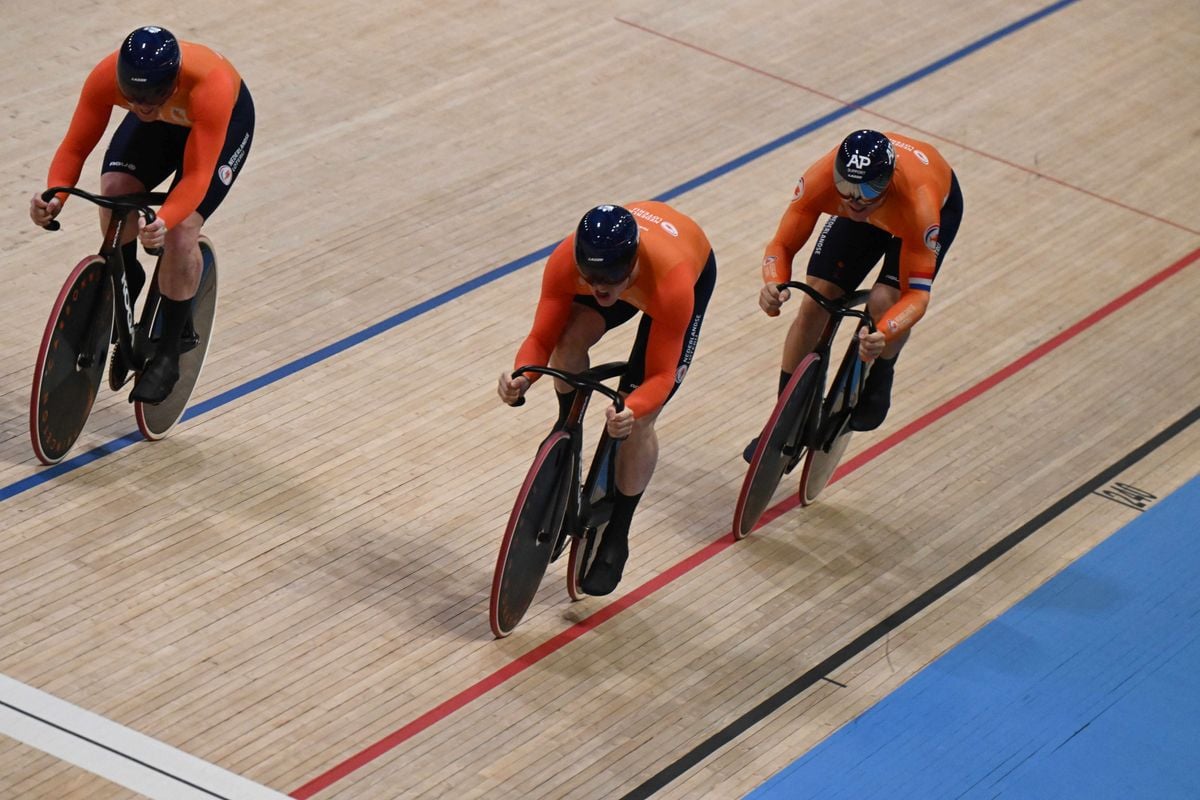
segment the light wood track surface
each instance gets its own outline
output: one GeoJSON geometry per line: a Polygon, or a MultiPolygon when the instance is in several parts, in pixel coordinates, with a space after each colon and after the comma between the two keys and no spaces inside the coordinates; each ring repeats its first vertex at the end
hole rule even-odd
{"type": "MultiPolygon", "coordinates": [[[[758,311],[759,259],[802,171],[855,127],[897,130],[934,143],[957,171],[966,201],[963,225],[898,369],[893,409],[883,429],[854,437],[847,459],[885,445],[809,507],[788,512],[325,787],[317,797],[616,797],[628,792],[1193,409],[1200,392],[1195,312],[1200,280],[1194,261],[950,412],[945,405],[1200,248],[1194,201],[1200,121],[1200,6],[1079,0],[671,199],[704,227],[715,247],[720,274],[691,373],[660,419],[661,462],[634,521],[631,562],[616,596],[568,603],[557,563],[524,622],[508,640],[492,640],[485,613],[498,540],[530,459],[554,412],[544,384],[521,410],[502,406],[493,387],[530,326],[543,260],[469,287],[464,283],[557,242],[592,204],[656,197],[808,125],[1046,7],[1035,2],[692,3],[281,3],[212,1],[159,10],[152,21],[96,2],[61,10],[6,2],[0,52],[0,172],[5,290],[0,296],[0,487],[0,672],[283,793],[293,792],[727,535],[745,466],[739,453],[768,416],[786,321],[758,311]],[[222,51],[241,71],[255,98],[259,123],[246,170],[208,226],[223,269],[217,332],[194,400],[228,397],[157,443],[135,443],[49,478],[31,454],[27,425],[30,378],[45,317],[68,269],[99,244],[93,209],[72,200],[55,235],[36,230],[27,217],[87,71],[132,28],[151,21],[222,51]],[[449,291],[453,296],[311,364],[300,360],[449,291]]],[[[740,797],[1133,518],[1138,512],[1094,495],[1070,507],[1000,559],[656,793],[660,797],[740,797]]],[[[10,739],[0,739],[0,797],[127,797],[130,791],[10,739]]],[[[1200,432],[1190,427],[1116,477],[1162,497],[1197,473],[1200,432]]],[[[136,433],[129,403],[104,388],[73,456],[136,433]]],[[[624,357],[634,325],[603,341],[597,359],[624,357]]],[[[80,185],[98,187],[99,147],[80,185]]]]}

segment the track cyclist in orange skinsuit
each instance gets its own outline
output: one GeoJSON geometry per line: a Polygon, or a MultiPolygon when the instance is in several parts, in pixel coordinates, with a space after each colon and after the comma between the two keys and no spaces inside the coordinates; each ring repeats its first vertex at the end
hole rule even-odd
{"type": "MultiPolygon", "coordinates": [[[[645,201],[622,206],[601,205],[586,212],[576,229],[551,254],[544,270],[541,294],[531,331],[515,358],[514,367],[548,365],[574,373],[589,367],[589,350],[606,332],[643,312],[620,392],[627,396],[624,411],[617,413],[614,406],[607,407],[607,432],[614,438],[627,438],[618,452],[616,467],[617,492],[611,519],[580,587],[592,596],[611,593],[619,583],[628,554],[628,533],[634,511],[653,474],[659,452],[654,424],[662,408],[679,387],[691,363],[716,275],[716,261],[706,236],[694,221],[664,203],[645,201]]],[[[506,404],[515,404],[531,384],[529,376],[500,375],[498,394],[506,404]]],[[[559,424],[567,417],[575,394],[562,386],[558,388],[559,424]]]]}
{"type": "MultiPolygon", "coordinates": [[[[146,248],[164,248],[159,271],[163,327],[157,350],[141,374],[129,399],[158,404],[167,397],[178,379],[181,338],[190,320],[190,304],[198,286],[202,268],[198,239],[202,226],[222,201],[244,164],[251,145],[255,118],[252,99],[237,70],[219,54],[202,45],[177,41],[168,30],[151,26],[133,30],[118,50],[101,60],[86,79],[70,127],[51,164],[47,186],[75,186],[87,158],[104,133],[114,106],[128,110],[106,150],[101,177],[101,194],[108,196],[147,192],[174,173],[174,182],[155,222],[140,229],[132,225],[122,247],[132,301],[145,283],[145,272],[137,260],[137,237],[146,248]]],[[[31,220],[43,227],[61,211],[65,195],[44,202],[36,193],[30,203],[31,220]]],[[[117,349],[110,372],[128,373],[117,349]]],[[[110,211],[101,209],[101,227],[104,231],[110,211]]]]}
{"type": "MultiPolygon", "coordinates": [[[[795,188],[792,199],[763,257],[760,307],[770,316],[777,316],[791,293],[776,286],[791,279],[793,258],[808,240],[821,213],[830,214],[809,260],[806,282],[830,299],[855,291],[882,256],[884,265],[871,291],[868,308],[879,330],[860,336],[860,356],[873,364],[850,424],[857,431],[873,430],[883,423],[889,408],[895,361],[911,330],[927,309],[932,283],[959,228],[963,206],[957,178],[945,160],[931,145],[897,134],[860,129],[810,167],[795,188]]],[[[798,312],[788,331],[782,357],[779,391],[784,388],[800,361],[816,346],[829,315],[805,294],[798,312]]],[[[756,442],[752,442],[743,455],[749,462],[756,442]]]]}

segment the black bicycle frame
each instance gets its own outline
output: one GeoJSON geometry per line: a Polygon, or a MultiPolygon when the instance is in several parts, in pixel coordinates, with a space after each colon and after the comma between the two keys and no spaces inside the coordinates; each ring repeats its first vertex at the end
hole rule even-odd
{"type": "MultiPolygon", "coordinates": [[[[114,323],[117,333],[117,342],[126,360],[135,370],[141,368],[152,354],[149,344],[149,330],[142,331],[135,325],[133,299],[130,295],[122,251],[121,241],[130,212],[142,213],[149,224],[157,218],[150,205],[161,205],[166,199],[166,193],[143,193],[108,197],[97,195],[72,187],[51,187],[42,193],[42,199],[47,202],[58,194],[69,194],[81,197],[112,212],[99,255],[105,261],[106,273],[113,289],[115,308],[114,323]]],[[[86,368],[91,366],[91,354],[101,351],[100,337],[109,336],[111,332],[92,329],[79,358],[79,367],[86,368]]],[[[56,219],[45,226],[48,230],[59,230],[61,226],[56,219]]],[[[158,256],[161,252],[147,251],[158,256]]]]}
{"type": "MultiPolygon", "coordinates": [[[[817,400],[819,413],[810,416],[810,425],[802,434],[802,444],[806,447],[827,451],[849,423],[850,413],[857,401],[860,390],[869,368],[862,360],[854,355],[858,340],[852,340],[846,357],[842,360],[832,386],[826,396],[817,400]]],[[[793,288],[801,290],[819,304],[830,315],[814,352],[819,355],[818,385],[824,390],[830,361],[832,344],[841,322],[847,317],[858,317],[860,327],[866,327],[870,333],[875,331],[874,323],[867,311],[854,308],[866,303],[870,294],[869,290],[856,291],[836,300],[828,298],[809,285],[798,282],[779,283],[780,290],[793,288]]]]}
{"type": "Polygon", "coordinates": [[[615,466],[620,440],[612,439],[605,430],[602,434],[585,483],[581,479],[583,434],[581,421],[589,402],[592,392],[597,391],[612,399],[619,413],[624,407],[623,399],[618,391],[606,386],[601,382],[621,375],[626,367],[626,362],[610,362],[587,370],[576,376],[550,367],[524,366],[512,372],[514,378],[523,373],[537,373],[549,375],[565,382],[577,390],[573,403],[565,419],[554,430],[565,430],[571,438],[572,463],[566,510],[561,535],[555,544],[552,559],[560,555],[569,535],[582,535],[587,528],[597,527],[607,521],[607,515],[611,513],[610,504],[597,504],[595,495],[597,486],[613,486],[615,482],[615,466]]]}

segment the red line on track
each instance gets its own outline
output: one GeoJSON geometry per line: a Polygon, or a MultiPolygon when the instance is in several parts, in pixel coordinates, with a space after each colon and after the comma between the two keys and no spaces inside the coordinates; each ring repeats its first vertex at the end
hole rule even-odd
{"type": "MultiPolygon", "coordinates": [[[[594,613],[537,646],[354,755],[321,774],[291,793],[291,798],[306,800],[509,680],[722,552],[736,543],[730,531],[594,613]]],[[[1178,273],[1200,258],[1200,247],[1193,251],[968,389],[926,413],[842,464],[833,474],[830,483],[836,482],[1006,380],[1178,273]]],[[[798,497],[793,495],[765,511],[755,530],[798,506],[798,497]]]]}

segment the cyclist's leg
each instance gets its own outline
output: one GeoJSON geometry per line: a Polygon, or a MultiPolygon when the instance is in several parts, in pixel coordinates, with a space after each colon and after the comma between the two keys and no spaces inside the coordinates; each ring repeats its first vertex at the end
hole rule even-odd
{"type": "MultiPolygon", "coordinates": [[[[190,303],[198,287],[203,264],[198,242],[203,226],[213,215],[233,186],[246,162],[252,145],[255,121],[254,105],[247,88],[243,82],[230,119],[214,172],[207,177],[207,191],[194,211],[168,231],[160,268],[160,287],[164,299],[190,303]]],[[[178,170],[171,188],[175,188],[185,176],[181,148],[178,170]]],[[[164,327],[174,322],[164,313],[164,327]]],[[[189,308],[184,311],[184,321],[188,316],[189,308]]]]}
{"type": "MultiPolygon", "coordinates": [[[[888,342],[883,351],[872,363],[851,419],[851,427],[858,431],[869,431],[878,428],[884,421],[889,410],[896,361],[909,336],[908,330],[888,342]]],[[[900,290],[885,283],[882,279],[872,287],[868,307],[873,319],[879,319],[900,299],[900,290]]]]}
{"type": "MultiPolygon", "coordinates": [[[[634,512],[651,479],[657,463],[659,444],[655,424],[661,412],[660,408],[635,420],[633,431],[621,445],[616,464],[616,490],[611,517],[590,569],[581,582],[581,589],[590,594],[608,594],[619,584],[629,552],[628,538],[634,512]]],[[[716,281],[716,265],[714,256],[710,253],[705,267],[696,283],[693,300],[693,310],[675,371],[675,382],[662,407],[671,401],[686,376],[695,353],[707,308],[716,281]]],[[[652,333],[654,320],[643,314],[620,389],[625,394],[632,392],[645,378],[646,349],[652,333]]]]}
{"type": "MultiPolygon", "coordinates": [[[[807,270],[806,282],[827,297],[838,298],[856,289],[879,260],[891,236],[886,232],[869,224],[840,217],[831,217],[823,228],[810,258],[807,270]]],[[[789,376],[804,357],[814,350],[824,332],[829,316],[814,300],[803,294],[800,307],[786,338],[781,367],[789,376]]],[[[780,386],[787,384],[784,378],[780,386]]]]}
{"type": "MultiPolygon", "coordinates": [[[[787,333],[781,361],[781,378],[779,388],[781,390],[796,367],[816,346],[829,320],[829,314],[809,296],[800,293],[800,305],[787,333]]],[[[811,273],[805,278],[807,283],[826,297],[835,298],[843,296],[847,291],[830,281],[811,273]]]]}
{"type": "MultiPolygon", "coordinates": [[[[889,410],[896,361],[909,336],[910,331],[905,331],[887,342],[881,355],[873,361],[851,419],[852,429],[860,431],[869,431],[878,428],[884,421],[889,410]]],[[[894,258],[891,247],[885,261],[885,266],[880,278],[872,288],[868,305],[872,318],[878,320],[899,300],[901,293],[898,287],[897,269],[894,262],[898,260],[899,239],[897,239],[896,254],[894,258]]]]}
{"type": "MultiPolygon", "coordinates": [[[[894,369],[897,358],[908,340],[911,331],[906,331],[887,343],[880,357],[873,362],[851,422],[854,429],[861,431],[875,430],[883,423],[889,410],[894,377],[894,369]]],[[[879,320],[900,298],[899,265],[901,241],[893,237],[886,250],[883,268],[877,281],[872,288],[868,306],[873,319],[879,320]]],[[[962,197],[956,177],[952,176],[951,190],[942,210],[937,240],[937,255],[934,274],[935,278],[957,233],[962,213],[962,197]]]]}
{"type": "Polygon", "coordinates": [[[197,239],[204,219],[194,212],[181,222],[168,229],[158,270],[158,285],[160,296],[158,312],[162,321],[159,339],[153,355],[147,363],[131,393],[130,399],[153,404],[162,402],[170,394],[179,378],[180,340],[190,313],[192,299],[198,286],[202,263],[197,239]]]}
{"type": "MultiPolygon", "coordinates": [[[[202,227],[225,198],[244,165],[252,143],[255,117],[252,99],[243,82],[233,109],[215,171],[208,178],[208,188],[197,209],[168,230],[159,267],[159,287],[161,294],[162,329],[158,347],[131,394],[130,399],[150,403],[159,403],[169,395],[179,377],[179,359],[182,337],[189,322],[192,302],[199,284],[203,263],[198,241],[202,227]]],[[[185,176],[181,148],[173,189],[185,176]]]]}
{"type": "MultiPolygon", "coordinates": [[[[716,281],[716,264],[714,255],[710,252],[705,266],[694,287],[693,309],[675,368],[673,386],[660,408],[635,420],[633,432],[623,444],[617,460],[617,487],[623,492],[630,495],[642,493],[652,477],[658,454],[658,441],[654,426],[660,412],[678,391],[690,368],[699,339],[708,304],[716,281]]],[[[627,395],[641,385],[645,378],[647,348],[652,338],[655,322],[650,316],[643,314],[620,386],[621,392],[627,395]]]]}
{"type": "MultiPolygon", "coordinates": [[[[105,153],[101,168],[101,194],[108,196],[142,193],[153,189],[175,172],[182,157],[186,129],[160,122],[142,122],[130,111],[116,129],[105,153]]],[[[138,258],[138,215],[131,211],[122,235],[121,250],[131,307],[135,304],[146,282],[146,271],[138,258]]],[[[110,387],[120,388],[125,382],[130,368],[121,349],[117,347],[112,350],[109,378],[110,387]]],[[[111,211],[100,208],[101,229],[106,231],[111,211]]]]}
{"type": "Polygon", "coordinates": [[[179,359],[184,329],[190,315],[192,301],[198,287],[202,266],[202,258],[197,241],[204,218],[194,212],[183,221],[168,230],[159,267],[159,288],[161,295],[159,309],[162,321],[160,336],[154,355],[147,364],[134,390],[134,398],[149,403],[160,402],[169,395],[179,378],[179,359]]]}
{"type": "Polygon", "coordinates": [[[550,358],[549,365],[554,368],[570,372],[580,372],[586,370],[590,365],[589,351],[602,337],[609,327],[602,311],[586,303],[584,296],[577,296],[571,308],[570,316],[550,358]]]}
{"type": "MultiPolygon", "coordinates": [[[[589,351],[603,336],[607,331],[624,323],[637,314],[637,308],[621,300],[609,307],[600,306],[591,295],[577,295],[574,300],[568,322],[550,358],[550,366],[564,371],[581,372],[590,366],[589,351]]],[[[571,387],[556,380],[555,386],[559,407],[559,416],[556,424],[561,424],[567,417],[576,393],[571,387]]]]}
{"type": "MultiPolygon", "coordinates": [[[[143,123],[130,111],[115,131],[105,153],[101,168],[101,194],[107,196],[141,193],[153,189],[176,170],[181,156],[187,129],[161,122],[143,123]]],[[[138,230],[137,215],[131,211],[122,239],[122,253],[131,300],[135,303],[146,280],[145,270],[138,260],[137,236],[138,230]]],[[[109,210],[101,208],[99,212],[102,232],[106,230],[111,214],[109,210]]]]}
{"type": "Polygon", "coordinates": [[[634,429],[626,440],[622,442],[617,460],[616,485],[610,517],[589,568],[580,581],[580,588],[589,595],[607,595],[619,585],[629,554],[629,534],[635,510],[654,471],[658,455],[658,440],[654,425],[659,412],[655,412],[635,421],[634,429]]]}
{"type": "MultiPolygon", "coordinates": [[[[819,236],[809,261],[805,282],[828,298],[838,298],[855,290],[881,257],[890,234],[869,224],[835,216],[827,221],[819,236]]],[[[777,396],[782,393],[800,362],[817,347],[829,321],[829,315],[810,297],[801,293],[799,308],[785,339],[777,388],[777,396]]],[[[743,450],[743,459],[750,464],[758,442],[755,436],[743,450]]]]}

